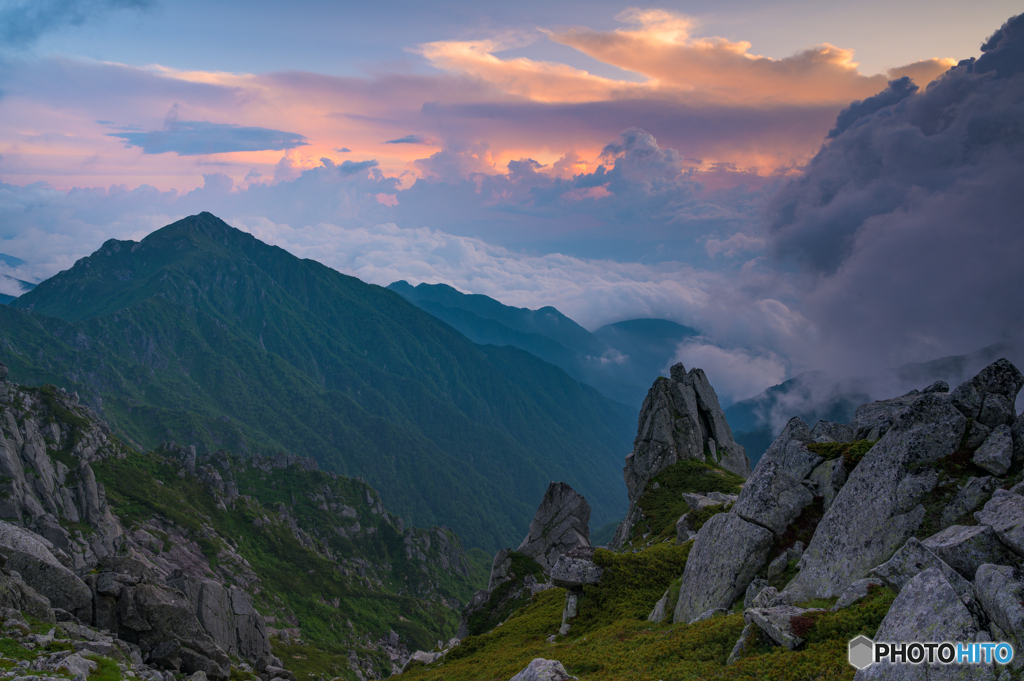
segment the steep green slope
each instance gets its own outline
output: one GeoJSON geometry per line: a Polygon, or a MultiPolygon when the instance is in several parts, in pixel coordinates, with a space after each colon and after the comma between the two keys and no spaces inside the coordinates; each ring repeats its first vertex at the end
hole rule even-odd
{"type": "Polygon", "coordinates": [[[474,345],[458,332],[392,293],[267,245],[205,213],[156,231],[138,243],[112,241],[0,311],[0,356],[20,382],[54,382],[81,393],[120,432],[146,449],[168,439],[195,444],[203,452],[225,447],[249,453],[282,451],[314,456],[326,471],[362,476],[382,492],[388,506],[416,524],[450,524],[469,544],[492,550],[520,538],[549,479],[564,479],[589,498],[597,525],[616,518],[623,511],[620,466],[634,425],[631,410],[570,379],[560,370],[523,353],[474,345]]]}

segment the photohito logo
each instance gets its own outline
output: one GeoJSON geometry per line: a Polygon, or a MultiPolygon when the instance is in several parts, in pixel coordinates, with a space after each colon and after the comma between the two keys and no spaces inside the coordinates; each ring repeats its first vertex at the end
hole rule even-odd
{"type": "Polygon", "coordinates": [[[850,664],[859,670],[879,662],[888,662],[894,664],[919,664],[923,663],[948,665],[953,664],[990,664],[994,662],[1001,665],[1009,664],[1013,660],[1014,650],[1011,644],[1003,642],[877,642],[861,634],[848,642],[848,659],[850,664]]]}

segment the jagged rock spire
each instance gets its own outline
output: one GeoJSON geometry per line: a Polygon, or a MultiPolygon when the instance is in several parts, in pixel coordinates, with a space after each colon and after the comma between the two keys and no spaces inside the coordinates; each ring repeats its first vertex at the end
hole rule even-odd
{"type": "Polygon", "coordinates": [[[626,458],[623,471],[630,503],[626,518],[617,530],[612,549],[621,548],[634,525],[640,518],[640,512],[636,505],[650,479],[679,460],[688,458],[703,461],[709,456],[720,466],[745,478],[750,474],[750,463],[743,447],[736,443],[715,392],[702,369],[695,368],[687,372],[682,362],[670,368],[670,378],[659,377],[655,381],[642,406],[633,450],[626,458]]]}

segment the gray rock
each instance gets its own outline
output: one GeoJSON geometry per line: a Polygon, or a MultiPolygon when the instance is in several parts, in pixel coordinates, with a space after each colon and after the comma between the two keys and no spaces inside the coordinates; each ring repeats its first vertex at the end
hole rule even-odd
{"type": "Polygon", "coordinates": [[[747,623],[741,633],[741,634],[726,661],[726,665],[730,665],[740,659],[747,653],[747,649],[753,646],[759,635],[760,629],[758,626],[752,623],[747,623]]]}
{"type": "Polygon", "coordinates": [[[403,672],[407,671],[410,666],[418,663],[426,665],[431,664],[442,657],[442,653],[437,653],[419,650],[413,653],[403,666],[402,671],[403,672]]]}
{"type": "Polygon", "coordinates": [[[569,632],[570,626],[570,620],[575,618],[578,613],[578,599],[582,592],[574,590],[567,590],[566,595],[565,604],[563,609],[562,622],[559,631],[559,635],[565,636],[569,632]]]}
{"type": "Polygon", "coordinates": [[[488,593],[493,591],[501,584],[510,579],[509,570],[511,566],[511,556],[512,550],[508,547],[497,552],[493,561],[488,585],[486,590],[488,593]]]}
{"type": "Polygon", "coordinates": [[[49,600],[51,607],[62,609],[87,622],[92,620],[92,593],[83,581],[57,560],[51,552],[52,543],[28,530],[0,521],[0,546],[8,557],[7,568],[19,572],[27,584],[49,600]]]}
{"type": "Polygon", "coordinates": [[[800,483],[800,479],[793,476],[776,461],[770,460],[761,460],[742,489],[738,500],[730,511],[745,520],[765,527],[777,535],[783,534],[790,523],[798,517],[803,509],[813,501],[813,495],[800,483]]]}
{"type": "Polygon", "coordinates": [[[1024,650],[1024,603],[1024,574],[1014,567],[988,564],[978,567],[974,586],[974,590],[978,601],[988,618],[1007,636],[1014,646],[1015,650],[1024,650]]]}
{"type": "MultiPolygon", "coordinates": [[[[877,641],[975,641],[979,631],[973,617],[938,569],[930,568],[919,573],[903,588],[891,606],[874,637],[877,641]]],[[[932,665],[893,664],[886,662],[874,664],[856,673],[855,681],[902,681],[922,679],[966,678],[962,676],[948,676],[950,670],[962,675],[962,671],[955,666],[945,667],[937,662],[932,665]]]]}
{"type": "Polygon", "coordinates": [[[803,480],[817,466],[823,461],[822,457],[808,450],[806,445],[815,442],[806,424],[799,417],[793,417],[787,424],[779,435],[758,462],[758,466],[773,463],[797,480],[803,480]]]}
{"type": "Polygon", "coordinates": [[[744,477],[750,474],[750,464],[743,447],[736,443],[714,392],[702,370],[696,368],[687,373],[681,363],[671,367],[671,378],[656,378],[642,406],[632,452],[626,458],[623,471],[629,500],[629,508],[610,545],[613,550],[618,550],[628,541],[634,525],[642,519],[642,511],[636,504],[650,480],[663,470],[683,459],[705,460],[705,451],[714,452],[711,456],[724,468],[744,477]]]}
{"type": "Polygon", "coordinates": [[[880,579],[874,578],[868,578],[855,581],[842,593],[837,601],[830,610],[837,611],[851,606],[862,600],[870,593],[873,588],[881,587],[883,583],[880,579]]]}
{"type": "Polygon", "coordinates": [[[973,378],[959,386],[950,393],[951,402],[966,416],[978,420],[986,394],[994,394],[1004,396],[1012,405],[1024,382],[1024,377],[1016,367],[1006,359],[1000,359],[986,367],[973,378]]]}
{"type": "Polygon", "coordinates": [[[0,382],[5,382],[7,378],[9,370],[7,366],[2,362],[0,362],[0,382]]]}
{"type": "Polygon", "coordinates": [[[673,621],[686,623],[707,610],[715,608],[728,608],[743,595],[748,585],[766,560],[773,543],[773,535],[766,529],[743,520],[733,513],[720,513],[708,520],[698,533],[685,567],[679,598],[675,609],[673,621]]]}
{"type": "Polygon", "coordinates": [[[920,541],[912,537],[887,561],[870,571],[872,575],[878,578],[895,591],[900,592],[912,579],[925,570],[934,568],[939,570],[945,579],[956,592],[960,598],[970,600],[972,596],[972,585],[959,573],[922,545],[920,541]]]}
{"type": "Polygon", "coordinates": [[[920,399],[924,394],[915,390],[905,395],[887,400],[882,400],[862,405],[856,409],[853,420],[849,423],[849,427],[854,431],[854,440],[876,440],[884,436],[900,414],[920,399]]]}
{"type": "Polygon", "coordinates": [[[769,579],[773,579],[784,572],[788,566],[790,558],[787,552],[782,552],[775,558],[770,561],[767,570],[767,575],[769,579]]]}
{"type": "Polygon", "coordinates": [[[585,585],[595,585],[599,583],[604,569],[593,562],[594,548],[579,546],[560,556],[550,571],[551,580],[555,586],[570,589],[578,589],[585,585]]]}
{"type": "Polygon", "coordinates": [[[804,639],[797,635],[793,628],[797,622],[809,612],[820,611],[818,610],[810,610],[790,605],[779,605],[768,608],[752,608],[745,611],[744,617],[747,622],[755,624],[770,638],[777,644],[791,650],[798,648],[804,643],[804,639]]]}
{"type": "Polygon", "coordinates": [[[977,421],[972,421],[970,429],[966,441],[966,448],[970,450],[975,450],[980,447],[991,433],[992,429],[984,425],[977,421]]]}
{"type": "Polygon", "coordinates": [[[655,605],[648,617],[647,620],[651,622],[658,623],[664,621],[668,613],[672,611],[674,607],[674,603],[670,604],[669,600],[671,593],[671,588],[666,590],[664,594],[655,605]]]}
{"type": "Polygon", "coordinates": [[[849,425],[820,420],[815,425],[811,431],[811,436],[815,442],[834,442],[843,443],[853,441],[854,431],[849,425]]]}
{"type": "Polygon", "coordinates": [[[590,546],[589,535],[589,524],[591,509],[583,496],[578,494],[565,482],[551,482],[531,523],[528,535],[519,546],[518,551],[532,557],[546,570],[550,569],[555,563],[560,555],[578,546],[590,546]]]}
{"type": "Polygon", "coordinates": [[[818,495],[822,497],[824,510],[828,510],[847,479],[847,474],[842,456],[834,459],[823,461],[810,473],[809,478],[814,484],[818,495]]]}
{"type": "Polygon", "coordinates": [[[768,587],[768,583],[767,580],[759,578],[754,578],[748,586],[745,592],[743,605],[744,609],[754,607],[754,600],[762,591],[768,587]]]}
{"type": "Polygon", "coordinates": [[[676,521],[676,528],[677,544],[681,544],[689,540],[695,533],[690,524],[689,519],[689,513],[685,513],[676,521]]]}
{"type": "Polygon", "coordinates": [[[253,607],[251,597],[244,591],[235,587],[225,588],[219,583],[209,579],[198,580],[185,575],[179,570],[167,579],[167,584],[183,592],[192,605],[201,625],[219,647],[229,654],[252,660],[271,655],[270,642],[264,619],[253,607]]]}
{"type": "Polygon", "coordinates": [[[952,526],[923,541],[922,545],[968,580],[974,581],[977,569],[982,565],[988,563],[1004,565],[1014,562],[1014,558],[1000,541],[991,527],[984,525],[975,526],[952,526]]]}
{"type": "Polygon", "coordinates": [[[975,453],[972,459],[974,463],[995,476],[1001,476],[1005,474],[1012,464],[1013,450],[1013,444],[1010,426],[1004,424],[995,427],[975,453]]]}
{"type": "Polygon", "coordinates": [[[922,468],[908,472],[897,487],[896,494],[897,508],[899,512],[905,513],[913,509],[929,493],[933,491],[938,482],[938,473],[932,468],[922,468]]]}
{"type": "Polygon", "coordinates": [[[690,625],[717,617],[726,616],[731,612],[723,608],[713,608],[702,613],[689,622],[690,625]]]}
{"type": "Polygon", "coordinates": [[[912,534],[924,519],[925,509],[920,505],[908,511],[901,511],[900,486],[917,465],[937,460],[953,452],[960,442],[966,423],[966,418],[942,397],[934,394],[920,396],[903,410],[886,433],[855,468],[818,525],[801,561],[799,573],[786,588],[795,603],[810,598],[840,596],[852,582],[866,577],[871,568],[888,559],[912,534]]]}
{"type": "Polygon", "coordinates": [[[1024,411],[1015,420],[1011,430],[1012,438],[1014,443],[1013,458],[1015,462],[1019,462],[1024,459],[1024,411]]]}
{"type": "Polygon", "coordinates": [[[555,660],[548,660],[541,658],[536,658],[524,669],[511,678],[510,681],[567,681],[579,678],[568,674],[560,662],[555,660]]]}
{"type": "Polygon", "coordinates": [[[66,670],[66,672],[72,676],[84,675],[87,676],[98,667],[97,663],[87,659],[76,653],[74,653],[64,658],[59,664],[58,669],[66,670]]]}
{"type": "Polygon", "coordinates": [[[1004,425],[1012,425],[1015,415],[1013,402],[1008,398],[1002,395],[990,393],[984,396],[978,418],[978,422],[990,428],[997,428],[1004,425]]]}
{"type": "Polygon", "coordinates": [[[939,380],[920,391],[923,393],[949,393],[949,384],[943,380],[939,380]]]}
{"type": "Polygon", "coordinates": [[[992,527],[1001,542],[1019,556],[1024,556],[1024,497],[1001,489],[997,489],[981,511],[975,512],[975,518],[980,525],[986,525],[992,527]]]}
{"type": "Polygon", "coordinates": [[[781,595],[775,587],[767,586],[758,593],[752,600],[750,607],[762,609],[771,608],[780,605],[784,605],[781,595]]]}
{"type": "Polygon", "coordinates": [[[991,495],[996,486],[996,481],[991,475],[979,478],[973,477],[969,479],[943,512],[940,518],[940,526],[947,527],[952,525],[959,519],[981,506],[991,495]]]}

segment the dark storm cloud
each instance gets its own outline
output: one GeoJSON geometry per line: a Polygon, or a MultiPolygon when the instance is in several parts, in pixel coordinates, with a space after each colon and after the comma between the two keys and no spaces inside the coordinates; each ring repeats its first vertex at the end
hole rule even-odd
{"type": "Polygon", "coordinates": [[[306,145],[305,137],[299,134],[258,127],[248,127],[200,121],[175,121],[161,131],[108,133],[109,136],[123,139],[127,146],[141,147],[145,154],[176,153],[181,156],[203,155],[229,152],[248,151],[282,150],[306,145]]]}
{"type": "Polygon", "coordinates": [[[31,0],[13,4],[0,11],[0,47],[26,48],[46,33],[56,30],[65,26],[79,26],[117,10],[126,9],[144,10],[156,5],[152,0],[31,0]]]}
{"type": "Polygon", "coordinates": [[[820,348],[887,364],[973,350],[995,341],[1024,339],[1024,308],[1016,299],[1024,288],[1024,193],[1021,189],[1024,165],[1024,20],[1015,16],[987,42],[981,58],[962,62],[922,92],[911,92],[897,80],[880,96],[855,104],[841,114],[836,134],[812,161],[804,176],[783,188],[772,200],[770,231],[774,255],[797,266],[807,276],[803,307],[821,331],[820,348]]]}

